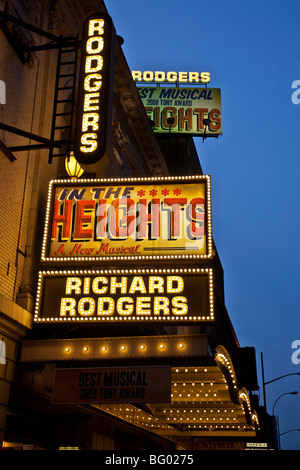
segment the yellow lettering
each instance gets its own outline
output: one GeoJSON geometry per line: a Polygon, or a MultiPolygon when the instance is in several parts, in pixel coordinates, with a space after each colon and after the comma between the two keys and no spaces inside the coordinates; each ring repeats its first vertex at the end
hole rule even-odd
{"type": "Polygon", "coordinates": [[[167,73],[167,80],[170,82],[175,82],[177,79],[177,73],[175,72],[171,72],[173,71],[167,73]]]}
{"type": "Polygon", "coordinates": [[[186,297],[180,296],[176,297],[175,296],[172,300],[172,306],[175,308],[172,308],[172,313],[175,315],[184,315],[188,313],[188,308],[187,301],[186,297]]]}
{"type": "Polygon", "coordinates": [[[94,314],[95,310],[95,301],[94,299],[90,297],[85,297],[87,298],[81,298],[78,303],[78,311],[79,315],[84,316],[90,316],[94,314]],[[86,310],[85,307],[87,304],[88,308],[86,310]]]}
{"type": "Polygon", "coordinates": [[[103,50],[104,46],[104,41],[103,37],[92,37],[88,39],[86,45],[86,52],[89,54],[98,54],[103,50]],[[96,47],[94,47],[94,44],[96,44],[96,47]]]}
{"type": "Polygon", "coordinates": [[[105,315],[109,316],[113,314],[114,310],[115,304],[113,299],[109,297],[100,297],[98,300],[97,314],[100,315],[105,315]],[[106,310],[105,307],[105,306],[107,306],[106,310]]]}
{"type": "Polygon", "coordinates": [[[129,293],[136,293],[134,292],[139,291],[142,293],[147,293],[146,290],[144,282],[142,277],[134,277],[129,290],[129,293]]]}
{"type": "Polygon", "coordinates": [[[94,36],[96,31],[100,35],[104,34],[104,20],[102,19],[91,19],[89,22],[89,36],[94,36]]]}
{"type": "Polygon", "coordinates": [[[102,286],[100,289],[99,285],[100,283],[108,285],[108,281],[106,277],[96,277],[93,281],[92,285],[92,289],[95,294],[102,294],[107,292],[108,288],[107,286],[102,286]]]}
{"type": "Polygon", "coordinates": [[[149,293],[155,293],[155,291],[156,289],[158,293],[164,293],[164,280],[162,277],[156,276],[150,276],[149,279],[149,293]]]}
{"type": "Polygon", "coordinates": [[[137,297],[136,304],[136,315],[151,315],[151,309],[150,311],[151,306],[151,302],[150,304],[151,298],[149,297],[137,297]]]}
{"type": "Polygon", "coordinates": [[[140,71],[132,71],[132,75],[133,79],[137,81],[141,81],[142,79],[142,72],[140,71]]]}
{"type": "Polygon", "coordinates": [[[99,91],[102,85],[102,76],[98,74],[90,74],[86,76],[84,82],[84,87],[85,91],[92,92],[94,92],[99,91]],[[92,82],[93,80],[93,84],[92,82]]]}
{"type": "Polygon", "coordinates": [[[206,83],[208,83],[210,80],[210,73],[208,72],[202,72],[200,76],[201,78],[201,82],[206,83]]]}
{"type": "Polygon", "coordinates": [[[94,73],[99,71],[102,70],[103,66],[103,57],[99,55],[91,55],[93,56],[89,56],[86,58],[85,67],[85,73],[94,73]]]}
{"type": "MultiPolygon", "coordinates": [[[[99,110],[99,98],[100,94],[98,93],[86,93],[84,99],[84,111],[95,111],[99,110]]],[[[99,115],[98,118],[99,120],[99,115]]]]}
{"type": "Polygon", "coordinates": [[[82,131],[84,132],[88,131],[91,126],[92,130],[97,131],[99,126],[98,127],[99,115],[98,113],[85,113],[84,115],[83,113],[82,127],[82,131]]]}
{"type": "Polygon", "coordinates": [[[156,81],[160,82],[165,80],[165,73],[161,71],[156,71],[155,74],[155,81],[156,81]]]}
{"type": "Polygon", "coordinates": [[[132,71],[132,76],[135,81],[141,81],[150,82],[152,81],[161,82],[165,81],[170,82],[190,82],[190,83],[194,82],[199,83],[199,82],[206,83],[210,81],[210,72],[178,72],[170,71],[166,73],[162,71],[154,71],[156,72],[148,71],[143,72],[139,71],[132,71]]]}
{"type": "Polygon", "coordinates": [[[199,82],[199,73],[197,72],[189,72],[189,82],[199,82]]]}
{"type": "Polygon", "coordinates": [[[94,133],[90,133],[86,134],[83,134],[81,137],[81,142],[82,146],[80,147],[80,151],[85,152],[93,152],[97,147],[97,135],[94,133]]]}
{"type": "Polygon", "coordinates": [[[170,293],[178,293],[183,291],[184,287],[184,282],[182,277],[178,276],[168,276],[167,279],[167,292],[170,293]]]}
{"type": "Polygon", "coordinates": [[[145,71],[143,74],[143,80],[146,81],[153,81],[154,76],[153,72],[149,71],[145,71]]]}
{"type": "Polygon", "coordinates": [[[117,304],[117,311],[119,315],[130,315],[133,313],[134,307],[134,300],[129,297],[122,297],[118,299],[117,304]],[[124,304],[126,303],[126,305],[124,308],[124,304]]]}
{"type": "Polygon", "coordinates": [[[179,72],[179,79],[178,77],[179,82],[187,82],[188,78],[187,77],[187,72],[179,72]]]}
{"type": "Polygon", "coordinates": [[[111,293],[115,294],[117,288],[121,288],[121,293],[124,294],[127,292],[127,277],[122,277],[120,283],[118,283],[116,277],[112,277],[111,280],[110,289],[110,293],[111,293]]]}
{"type": "Polygon", "coordinates": [[[169,299],[166,297],[155,297],[154,300],[154,315],[160,315],[161,310],[163,313],[163,315],[169,315],[170,312],[169,307],[169,299]]]}
{"type": "Polygon", "coordinates": [[[68,312],[70,316],[76,316],[76,309],[75,311],[76,304],[76,300],[73,298],[63,298],[61,299],[60,310],[60,316],[66,316],[68,312]]]}
{"type": "Polygon", "coordinates": [[[71,278],[67,278],[66,285],[66,294],[71,294],[74,289],[74,294],[81,294],[81,286],[82,282],[80,278],[70,277],[71,278]]]}

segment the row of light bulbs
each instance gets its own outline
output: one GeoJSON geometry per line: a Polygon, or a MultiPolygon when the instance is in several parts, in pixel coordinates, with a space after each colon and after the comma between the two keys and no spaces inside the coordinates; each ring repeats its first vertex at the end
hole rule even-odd
{"type": "Polygon", "coordinates": [[[164,408],[163,413],[168,413],[172,414],[173,412],[176,413],[189,413],[187,412],[194,413],[216,413],[214,412],[221,413],[225,413],[229,412],[230,413],[234,413],[234,410],[232,409],[223,409],[225,410],[217,409],[218,410],[211,409],[210,411],[205,408],[203,409],[195,409],[197,410],[189,409],[179,409],[175,410],[171,409],[165,409],[164,408]]]}
{"type": "MultiPolygon", "coordinates": [[[[117,178],[118,177],[112,178],[107,178],[85,179],[81,179],[80,182],[83,183],[90,183],[88,182],[97,183],[106,183],[123,182],[124,184],[128,182],[141,182],[164,181],[188,180],[202,179],[207,180],[208,184],[210,181],[210,175],[180,175],[178,176],[169,176],[139,177],[117,178]]],[[[69,183],[75,184],[68,179],[61,179],[57,180],[50,180],[50,187],[52,184],[69,183]]]]}
{"type": "MultiPolygon", "coordinates": [[[[178,396],[180,398],[182,398],[183,394],[181,393],[179,393],[178,396]]],[[[206,392],[204,396],[207,397],[210,395],[207,393],[206,392]]],[[[191,394],[189,393],[188,392],[187,397],[191,397],[191,394]]],[[[196,397],[200,397],[200,394],[198,393],[197,392],[196,397]]],[[[217,393],[214,393],[213,396],[216,397],[217,395],[217,393]]]]}
{"type": "Polygon", "coordinates": [[[87,321],[91,322],[96,321],[112,321],[116,322],[133,321],[154,321],[154,322],[158,321],[162,322],[173,321],[179,321],[182,323],[188,321],[196,321],[205,320],[209,321],[213,320],[213,316],[185,316],[181,317],[179,316],[151,317],[144,316],[138,317],[135,316],[131,317],[118,317],[111,316],[87,317],[52,317],[40,318],[37,313],[33,321],[42,323],[49,322],[82,322],[87,321]]]}
{"type": "MultiPolygon", "coordinates": [[[[184,349],[185,346],[184,343],[180,343],[177,345],[179,349],[184,349]]],[[[99,349],[104,352],[107,351],[108,351],[108,346],[103,346],[99,349]]],[[[147,346],[143,344],[139,346],[140,351],[141,350],[146,350],[147,346]]],[[[64,351],[68,353],[71,352],[71,347],[67,346],[68,347],[65,347],[64,351]]],[[[166,348],[166,345],[161,343],[159,346],[159,349],[162,350],[166,348]]],[[[123,345],[119,348],[123,351],[125,351],[128,347],[125,345],[123,345]]],[[[82,348],[84,352],[86,352],[90,349],[86,346],[82,348]]]]}
{"type": "Polygon", "coordinates": [[[115,256],[89,257],[62,257],[64,258],[56,257],[51,257],[47,258],[42,254],[42,261],[58,262],[69,261],[75,261],[79,262],[86,261],[97,261],[101,260],[101,261],[105,260],[109,261],[116,260],[128,261],[137,260],[146,260],[144,261],[153,260],[174,260],[179,259],[177,260],[188,259],[200,259],[211,258],[211,253],[207,255],[199,254],[169,255],[141,255],[119,256],[115,256]]]}
{"type": "MultiPolygon", "coordinates": [[[[174,421],[187,421],[192,420],[196,421],[198,418],[201,422],[203,420],[209,421],[211,420],[215,421],[218,420],[222,421],[223,419],[222,417],[216,418],[217,417],[208,418],[210,417],[205,418],[199,417],[199,418],[194,417],[194,418],[185,417],[187,418],[179,417],[172,417],[174,418],[166,417],[167,421],[173,420],[174,421]]],[[[236,421],[236,417],[230,418],[227,417],[225,420],[230,421],[236,421]]]]}

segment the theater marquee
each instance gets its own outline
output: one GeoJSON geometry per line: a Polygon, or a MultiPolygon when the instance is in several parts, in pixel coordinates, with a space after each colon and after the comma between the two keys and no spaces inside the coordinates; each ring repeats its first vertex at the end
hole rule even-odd
{"type": "Polygon", "coordinates": [[[72,322],[97,322],[101,321],[118,323],[126,321],[131,322],[144,321],[166,323],[212,321],[214,316],[213,273],[212,269],[206,268],[191,268],[187,269],[109,270],[43,271],[39,273],[39,278],[34,321],[43,323],[72,322]]]}
{"type": "Polygon", "coordinates": [[[210,179],[209,176],[177,177],[79,180],[75,183],[70,180],[59,180],[50,182],[42,255],[42,261],[60,262],[114,260],[193,259],[212,258],[210,179]]]}

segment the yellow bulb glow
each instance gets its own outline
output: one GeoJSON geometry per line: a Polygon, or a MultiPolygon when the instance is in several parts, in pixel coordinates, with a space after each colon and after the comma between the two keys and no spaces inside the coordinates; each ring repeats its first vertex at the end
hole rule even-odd
{"type": "Polygon", "coordinates": [[[102,86],[102,77],[100,74],[94,73],[96,74],[90,74],[85,77],[84,83],[84,87],[85,91],[90,92],[95,92],[99,91],[102,86]]]}
{"type": "Polygon", "coordinates": [[[94,36],[96,31],[99,35],[103,35],[104,33],[104,29],[105,23],[103,19],[92,19],[90,20],[89,21],[89,26],[88,35],[90,36],[94,36]]]}
{"type": "Polygon", "coordinates": [[[86,43],[86,52],[89,54],[98,54],[103,50],[104,46],[104,41],[103,37],[99,36],[95,36],[89,38],[86,43]]]}

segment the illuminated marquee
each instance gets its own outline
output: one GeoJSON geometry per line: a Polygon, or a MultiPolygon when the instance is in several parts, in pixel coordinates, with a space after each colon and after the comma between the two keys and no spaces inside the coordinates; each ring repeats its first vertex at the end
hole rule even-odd
{"type": "Polygon", "coordinates": [[[75,157],[85,171],[93,172],[96,171],[106,163],[107,151],[109,147],[111,129],[110,131],[112,108],[113,78],[114,66],[114,56],[115,50],[114,45],[115,31],[110,16],[103,14],[96,14],[88,18],[85,22],[83,28],[81,66],[79,80],[78,107],[76,127],[75,148],[75,157]]]}
{"type": "Polygon", "coordinates": [[[213,269],[195,268],[194,269],[128,270],[88,270],[66,271],[46,271],[40,272],[34,321],[43,323],[84,321],[95,322],[101,321],[118,323],[126,321],[175,322],[190,322],[209,321],[214,319],[213,294],[213,269]]]}
{"type": "Polygon", "coordinates": [[[87,261],[110,260],[191,259],[212,258],[210,177],[202,175],[188,177],[173,177],[79,180],[75,183],[69,180],[59,180],[50,182],[42,256],[42,261],[87,261]]]}
{"type": "Polygon", "coordinates": [[[210,72],[177,72],[171,71],[167,72],[161,71],[143,71],[132,71],[132,76],[135,82],[157,82],[180,83],[208,83],[210,80],[210,72]]]}
{"type": "Polygon", "coordinates": [[[187,134],[196,135],[217,136],[222,133],[221,110],[221,93],[220,89],[212,88],[154,87],[144,87],[140,86],[138,90],[146,111],[153,124],[153,130],[158,133],[168,133],[187,134]]]}

